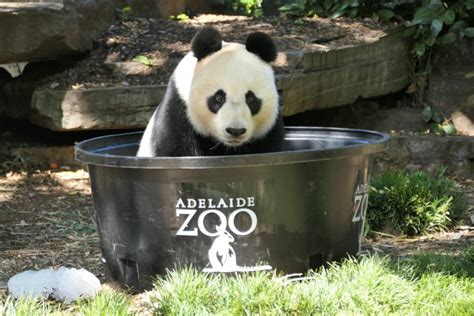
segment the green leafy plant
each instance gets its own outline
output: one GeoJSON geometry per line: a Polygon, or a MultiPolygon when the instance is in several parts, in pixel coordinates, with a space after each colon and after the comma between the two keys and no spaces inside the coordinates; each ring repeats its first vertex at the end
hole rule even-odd
{"type": "Polygon", "coordinates": [[[190,19],[190,18],[187,14],[183,13],[180,14],[176,15],[174,15],[170,16],[171,21],[172,20],[181,21],[185,21],[190,19]]]}
{"type": "Polygon", "coordinates": [[[283,14],[287,16],[301,17],[304,16],[318,16],[327,17],[334,19],[343,16],[355,17],[358,14],[359,0],[297,0],[279,8],[279,11],[283,14]]]}
{"type": "Polygon", "coordinates": [[[373,178],[370,194],[367,215],[367,224],[370,231],[381,231],[389,229],[408,235],[418,235],[443,230],[450,226],[456,220],[460,218],[467,208],[467,202],[464,194],[456,183],[444,175],[444,170],[440,170],[434,177],[423,171],[410,172],[398,171],[390,171],[373,178]]]}
{"type": "Polygon", "coordinates": [[[224,1],[225,7],[226,7],[232,12],[239,14],[242,14],[255,17],[259,17],[263,15],[262,8],[261,9],[262,4],[262,0],[226,0],[224,1]]]}
{"type": "Polygon", "coordinates": [[[414,55],[420,58],[430,53],[431,48],[435,45],[444,45],[449,44],[460,38],[467,37],[474,37],[474,28],[472,24],[474,17],[474,0],[452,0],[443,2],[438,0],[423,0],[422,5],[416,9],[412,18],[407,20],[405,27],[404,36],[414,39],[415,43],[412,49],[414,55]]]}
{"type": "Polygon", "coordinates": [[[130,6],[126,6],[122,8],[117,8],[116,11],[119,18],[119,19],[124,20],[128,20],[133,13],[133,11],[131,7],[130,6]]]}
{"type": "Polygon", "coordinates": [[[456,129],[450,120],[446,119],[439,111],[435,109],[430,106],[426,106],[422,113],[423,118],[425,122],[430,123],[430,130],[435,133],[446,135],[454,135],[458,133],[456,129]]]}
{"type": "Polygon", "coordinates": [[[474,0],[448,0],[444,1],[436,0],[422,0],[421,6],[414,7],[411,14],[404,16],[404,23],[405,29],[403,33],[404,37],[411,39],[411,50],[413,58],[413,68],[412,81],[415,87],[415,103],[420,106],[423,105],[425,93],[431,70],[431,56],[434,47],[443,47],[465,37],[474,37],[474,0]]]}
{"type": "Polygon", "coordinates": [[[147,66],[151,66],[153,65],[153,61],[149,57],[142,55],[138,55],[132,59],[132,61],[139,62],[147,66]]]}
{"type": "Polygon", "coordinates": [[[384,9],[377,11],[373,17],[375,17],[380,20],[385,22],[390,20],[395,17],[395,13],[391,10],[385,9],[384,9]]]}

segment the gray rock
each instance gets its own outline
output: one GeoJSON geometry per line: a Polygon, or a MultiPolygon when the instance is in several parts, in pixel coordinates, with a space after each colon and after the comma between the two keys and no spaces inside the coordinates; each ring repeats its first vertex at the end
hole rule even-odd
{"type": "Polygon", "coordinates": [[[379,96],[399,91],[409,83],[409,64],[407,42],[401,37],[399,32],[394,32],[373,43],[323,52],[305,52],[302,56],[294,53],[289,58],[294,65],[294,70],[302,71],[280,76],[277,80],[277,84],[282,93],[282,102],[284,106],[284,115],[288,116],[310,110],[330,108],[354,103],[358,99],[379,96]]]}
{"type": "Polygon", "coordinates": [[[0,48],[0,64],[23,62],[46,59],[53,59],[57,57],[82,53],[92,49],[92,38],[109,26],[114,17],[113,6],[102,0],[92,1],[81,1],[61,3],[27,2],[0,2],[0,37],[2,41],[0,48]]]}
{"type": "Polygon", "coordinates": [[[447,136],[424,135],[420,136],[397,136],[391,137],[388,150],[376,155],[374,162],[374,167],[377,172],[392,169],[418,170],[422,169],[431,172],[436,172],[440,167],[445,166],[448,173],[465,178],[472,178],[474,174],[474,138],[466,136],[447,136]]]}
{"type": "Polygon", "coordinates": [[[33,93],[31,122],[46,127],[52,130],[61,131],[96,129],[119,129],[144,127],[164,95],[166,86],[139,86],[135,87],[125,87],[94,89],[68,90],[38,90],[33,93]]]}

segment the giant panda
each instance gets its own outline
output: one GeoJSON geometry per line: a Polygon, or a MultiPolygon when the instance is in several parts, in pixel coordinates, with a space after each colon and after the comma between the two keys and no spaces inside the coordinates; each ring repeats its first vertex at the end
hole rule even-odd
{"type": "Polygon", "coordinates": [[[281,150],[284,136],[283,120],[279,108],[279,99],[275,83],[274,74],[270,63],[276,59],[277,51],[273,41],[267,34],[255,32],[248,35],[245,45],[222,41],[220,33],[213,27],[204,27],[194,37],[191,43],[191,50],[179,63],[169,81],[164,98],[153,114],[142,137],[137,155],[141,157],[172,156],[209,156],[235,154],[261,153],[281,150]]]}

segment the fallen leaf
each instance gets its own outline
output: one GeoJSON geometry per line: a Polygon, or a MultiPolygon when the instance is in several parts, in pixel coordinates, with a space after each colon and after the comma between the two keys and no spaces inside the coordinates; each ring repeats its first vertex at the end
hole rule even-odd
{"type": "Polygon", "coordinates": [[[416,83],[413,83],[409,85],[406,91],[406,93],[413,93],[417,91],[418,89],[416,83]]]}

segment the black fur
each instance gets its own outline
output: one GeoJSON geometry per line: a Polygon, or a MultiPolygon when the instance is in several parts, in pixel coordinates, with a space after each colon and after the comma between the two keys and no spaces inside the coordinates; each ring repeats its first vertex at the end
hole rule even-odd
{"type": "Polygon", "coordinates": [[[218,112],[225,102],[226,98],[226,93],[221,89],[220,89],[213,95],[209,97],[208,96],[207,104],[208,108],[211,112],[215,114],[218,112]],[[220,96],[221,100],[219,100],[218,101],[217,96],[220,96]]]}
{"type": "Polygon", "coordinates": [[[195,35],[191,43],[191,48],[194,55],[198,60],[200,60],[213,53],[219,51],[222,47],[222,39],[220,33],[215,28],[211,27],[204,27],[195,35]]]}
{"type": "Polygon", "coordinates": [[[218,155],[241,154],[259,153],[277,151],[281,150],[283,144],[284,132],[283,120],[281,114],[272,129],[262,138],[235,148],[226,146],[221,143],[217,140],[210,137],[205,137],[197,133],[189,121],[186,112],[186,105],[179,95],[175,83],[173,76],[170,80],[164,99],[156,111],[155,116],[155,126],[159,127],[159,131],[154,131],[151,141],[154,152],[151,154],[154,156],[169,156],[173,157],[182,156],[213,156],[218,155]]]}
{"type": "Polygon", "coordinates": [[[246,43],[246,48],[248,51],[253,53],[260,57],[264,61],[269,63],[275,61],[277,54],[277,50],[274,42],[267,34],[260,32],[255,32],[250,34],[247,38],[246,43]]]}

